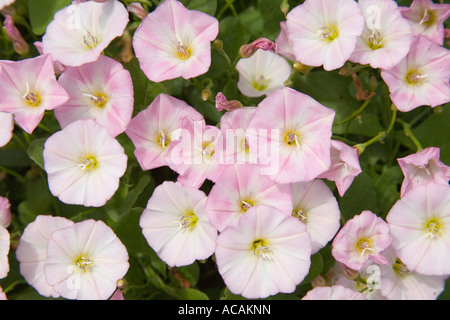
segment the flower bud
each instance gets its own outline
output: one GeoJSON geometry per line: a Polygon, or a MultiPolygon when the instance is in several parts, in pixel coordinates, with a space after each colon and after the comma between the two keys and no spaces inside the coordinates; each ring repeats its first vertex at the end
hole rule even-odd
{"type": "Polygon", "coordinates": [[[213,41],[213,45],[212,43],[214,49],[219,50],[219,51],[223,49],[223,41],[219,39],[217,39],[213,41]]]}
{"type": "Polygon", "coordinates": [[[203,101],[207,101],[210,97],[211,96],[211,92],[210,89],[206,88],[202,90],[201,95],[203,101]]]}
{"type": "Polygon", "coordinates": [[[308,74],[313,68],[313,67],[305,65],[299,62],[297,62],[293,64],[293,68],[298,72],[302,74],[308,74]]]}
{"type": "Polygon", "coordinates": [[[127,8],[128,12],[132,13],[133,15],[142,20],[143,19],[145,18],[148,13],[141,4],[137,2],[132,2],[127,8]]]}
{"type": "Polygon", "coordinates": [[[216,96],[215,101],[216,107],[218,111],[226,110],[227,111],[231,111],[243,107],[242,103],[236,100],[232,100],[228,101],[223,93],[219,92],[216,96]]]}
{"type": "Polygon", "coordinates": [[[21,55],[23,55],[29,52],[29,48],[28,44],[24,39],[17,28],[14,24],[14,22],[11,16],[7,15],[4,22],[4,28],[7,35],[10,39],[12,41],[15,52],[21,55]]]}
{"type": "Polygon", "coordinates": [[[243,58],[248,58],[252,56],[258,49],[261,49],[267,51],[274,51],[275,47],[275,43],[272,41],[266,38],[260,38],[248,44],[244,45],[242,45],[239,51],[239,55],[243,58]]]}

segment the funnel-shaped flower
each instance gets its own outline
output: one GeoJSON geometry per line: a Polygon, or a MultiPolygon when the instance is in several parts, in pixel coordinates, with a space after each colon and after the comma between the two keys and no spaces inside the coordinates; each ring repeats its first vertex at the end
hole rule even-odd
{"type": "Polygon", "coordinates": [[[17,61],[0,61],[0,96],[2,97],[0,101],[0,112],[8,112],[14,114],[14,118],[17,124],[21,127],[28,133],[32,133],[40,122],[46,110],[51,110],[61,105],[67,101],[69,97],[65,90],[59,85],[55,77],[53,62],[51,55],[45,55],[27,59],[17,61]]]}
{"type": "Polygon", "coordinates": [[[120,178],[125,172],[127,164],[127,157],[121,144],[107,133],[105,128],[97,124],[92,120],[79,120],[67,126],[62,130],[52,135],[45,143],[43,154],[45,169],[47,173],[50,192],[64,203],[96,207],[103,206],[114,194],[118,188],[120,178]]]}
{"type": "Polygon", "coordinates": [[[401,62],[391,69],[382,71],[381,75],[389,88],[391,100],[398,109],[403,112],[407,112],[420,106],[425,105],[433,107],[446,103],[450,101],[450,86],[449,82],[450,74],[450,50],[436,44],[424,36],[418,35],[413,42],[409,53],[401,62]]]}
{"type": "Polygon", "coordinates": [[[276,207],[266,206],[261,206],[250,208],[247,213],[240,218],[236,226],[228,228],[221,232],[216,241],[217,245],[215,255],[218,269],[227,287],[232,293],[241,295],[246,298],[264,298],[279,293],[291,293],[309,272],[311,251],[310,238],[303,223],[297,219],[280,211],[276,207]]]}
{"type": "Polygon", "coordinates": [[[45,276],[49,285],[64,298],[82,300],[106,300],[113,294],[117,287],[117,281],[123,278],[128,270],[129,266],[127,249],[113,231],[101,220],[97,221],[90,219],[53,232],[47,244],[47,255],[44,267],[45,276]]]}
{"type": "Polygon", "coordinates": [[[16,251],[16,257],[19,262],[19,269],[21,274],[30,286],[35,288],[38,293],[43,296],[56,298],[60,296],[47,282],[44,273],[44,265],[47,255],[47,243],[54,231],[71,226],[75,223],[63,217],[38,215],[35,220],[27,225],[20,238],[16,251]]]}
{"type": "Polygon", "coordinates": [[[211,63],[211,43],[216,37],[218,33],[218,20],[202,12],[194,10],[188,10],[181,2],[173,0],[165,0],[156,9],[146,16],[134,34],[133,45],[136,55],[140,63],[141,68],[150,80],[155,82],[182,77],[187,79],[199,76],[207,72],[211,63]]]}
{"type": "Polygon", "coordinates": [[[307,0],[302,4],[298,5],[287,14],[287,27],[288,33],[292,46],[297,61],[305,65],[317,67],[322,66],[327,71],[336,69],[342,67],[350,57],[356,45],[357,37],[361,35],[364,25],[364,18],[358,5],[355,0],[307,0]]]}
{"type": "Polygon", "coordinates": [[[394,204],[386,218],[392,231],[392,247],[395,249],[398,256],[408,269],[426,275],[450,275],[450,187],[446,185],[431,183],[422,185],[416,186],[394,204]]]}
{"type": "Polygon", "coordinates": [[[349,288],[347,288],[341,285],[336,285],[329,287],[317,287],[308,291],[306,295],[301,300],[366,300],[363,294],[359,292],[349,288]]]}
{"type": "Polygon", "coordinates": [[[116,0],[112,0],[103,3],[91,1],[80,3],[75,3],[63,8],[56,13],[52,22],[47,26],[47,30],[42,39],[43,52],[52,54],[55,60],[67,66],[79,66],[83,64],[97,60],[104,50],[110,43],[115,38],[122,35],[125,28],[129,20],[129,15],[127,10],[121,2],[116,0]]]}
{"type": "Polygon", "coordinates": [[[205,204],[207,198],[205,194],[201,191],[191,187],[186,187],[177,182],[166,181],[155,189],[140,219],[140,225],[143,230],[143,234],[150,246],[154,249],[158,256],[170,266],[178,266],[191,265],[196,259],[201,260],[206,259],[214,253],[217,234],[217,229],[211,225],[207,217],[205,204]]]}
{"type": "Polygon", "coordinates": [[[122,64],[109,57],[102,56],[94,62],[84,64],[78,67],[68,67],[59,78],[58,81],[68,93],[70,98],[64,105],[55,109],[55,115],[62,128],[77,120],[92,119],[99,124],[106,128],[109,134],[114,137],[125,131],[132,116],[133,106],[133,86],[130,74],[127,70],[123,68],[122,64]]]}

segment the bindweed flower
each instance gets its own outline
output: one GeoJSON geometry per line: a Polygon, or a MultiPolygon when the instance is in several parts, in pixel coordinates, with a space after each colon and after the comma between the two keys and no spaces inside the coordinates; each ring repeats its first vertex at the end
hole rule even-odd
{"type": "MultiPolygon", "coordinates": [[[[57,61],[53,61],[54,63],[54,67],[55,75],[58,76],[62,74],[65,70],[66,67],[62,64],[57,61]]],[[[41,41],[35,41],[33,44],[40,55],[44,55],[44,54],[41,41]]]]}
{"type": "Polygon", "coordinates": [[[11,139],[13,135],[14,123],[14,118],[13,114],[10,113],[0,112],[0,147],[5,146],[11,139]]]}
{"type": "Polygon", "coordinates": [[[307,294],[300,300],[367,300],[362,293],[349,288],[347,288],[341,285],[335,285],[330,287],[327,286],[314,288],[307,292],[307,294]]]}
{"type": "Polygon", "coordinates": [[[11,5],[16,1],[14,0],[0,0],[0,9],[2,9],[7,6],[11,5]]]}
{"type": "Polygon", "coordinates": [[[199,11],[187,9],[181,2],[174,0],[165,0],[153,11],[144,18],[134,35],[133,46],[141,68],[150,80],[156,82],[182,77],[187,79],[199,76],[207,72],[211,63],[211,43],[216,37],[218,33],[218,22],[216,18],[199,11]]]}
{"type": "Polygon", "coordinates": [[[241,46],[239,50],[239,56],[243,58],[248,58],[252,56],[256,51],[260,49],[266,51],[274,51],[275,47],[275,43],[272,41],[266,38],[259,38],[248,44],[244,45],[241,46]]]}
{"type": "Polygon", "coordinates": [[[326,178],[327,180],[334,181],[338,190],[340,196],[342,197],[353,182],[354,178],[362,172],[359,161],[358,149],[349,146],[343,142],[336,140],[331,140],[331,165],[329,169],[318,176],[320,178],[326,178]]]}
{"type": "Polygon", "coordinates": [[[73,225],[53,232],[47,244],[47,255],[44,266],[44,273],[49,285],[64,298],[82,300],[106,300],[113,294],[117,287],[117,282],[124,277],[128,270],[129,266],[127,249],[113,231],[101,220],[96,221],[91,219],[80,222],[73,225]]]}
{"type": "Polygon", "coordinates": [[[19,263],[19,269],[21,274],[30,286],[31,285],[41,296],[56,298],[60,296],[47,282],[44,273],[44,265],[47,255],[47,244],[53,232],[57,230],[71,226],[75,223],[63,217],[44,215],[38,215],[35,220],[27,225],[20,238],[16,251],[16,257],[19,263]]]}
{"type": "Polygon", "coordinates": [[[296,217],[306,225],[307,230],[311,237],[312,255],[321,249],[333,238],[340,228],[340,210],[337,202],[333,194],[327,185],[322,180],[316,179],[310,182],[297,182],[290,185],[292,196],[292,201],[293,205],[292,216],[296,217]]]}
{"type": "Polygon", "coordinates": [[[281,23],[280,21],[280,32],[275,41],[275,52],[280,55],[291,61],[296,61],[295,53],[294,52],[292,48],[292,44],[289,38],[286,21],[282,21],[281,23]]]}
{"type": "Polygon", "coordinates": [[[168,165],[167,158],[171,156],[168,150],[172,142],[179,138],[183,118],[188,117],[196,121],[203,121],[203,115],[183,101],[161,92],[145,110],[139,112],[129,123],[126,133],[133,143],[136,148],[134,153],[140,165],[143,170],[148,170],[168,165]]]}
{"type": "Polygon", "coordinates": [[[0,279],[5,278],[8,274],[10,269],[8,256],[10,248],[10,235],[7,229],[4,227],[0,225],[0,279]]]}
{"type": "Polygon", "coordinates": [[[250,208],[247,213],[240,218],[236,226],[225,229],[217,238],[215,255],[218,269],[228,289],[233,293],[250,299],[267,297],[279,293],[291,293],[309,272],[311,247],[309,234],[307,233],[305,225],[295,218],[282,212],[275,207],[267,206],[261,206],[250,208]]]}
{"type": "Polygon", "coordinates": [[[45,141],[43,154],[44,166],[48,176],[48,182],[51,193],[65,203],[96,207],[103,206],[114,194],[118,188],[120,178],[125,172],[127,165],[127,157],[120,143],[109,135],[105,128],[97,124],[92,120],[80,120],[72,123],[60,131],[55,133],[45,141]]]}
{"type": "Polygon", "coordinates": [[[397,4],[394,0],[360,0],[358,3],[364,16],[366,21],[364,29],[356,44],[356,48],[348,60],[364,65],[369,64],[373,68],[377,68],[390,69],[399,63],[408,53],[413,39],[412,31],[410,25],[402,16],[397,4]]]}
{"type": "Polygon", "coordinates": [[[216,108],[218,111],[224,111],[222,110],[230,111],[241,108],[243,107],[242,103],[237,100],[227,100],[227,99],[223,93],[219,92],[216,96],[215,98],[215,102],[216,108]]]}
{"type": "Polygon", "coordinates": [[[425,105],[435,107],[450,101],[450,87],[449,83],[450,73],[450,51],[447,49],[436,44],[424,36],[420,35],[415,38],[407,56],[397,65],[391,69],[387,70],[382,70],[381,75],[383,79],[389,87],[390,97],[395,106],[399,111],[406,112],[410,111],[420,106],[425,105]]]}
{"type": "Polygon", "coordinates": [[[407,269],[425,275],[446,275],[450,274],[450,247],[449,243],[450,225],[450,187],[445,185],[433,183],[427,183],[427,184],[416,186],[407,193],[393,205],[386,218],[392,232],[392,246],[396,251],[398,258],[406,265],[407,269]]]}
{"type": "Polygon", "coordinates": [[[403,17],[407,19],[411,26],[415,36],[420,34],[425,36],[439,45],[444,45],[444,23],[450,15],[450,4],[435,3],[430,0],[414,0],[409,7],[401,7],[403,17]]]}
{"type": "Polygon", "coordinates": [[[258,158],[258,164],[264,168],[264,174],[268,174],[274,180],[279,183],[289,183],[303,181],[311,181],[330,167],[331,133],[331,128],[335,113],[332,109],[327,108],[310,97],[291,88],[283,88],[272,93],[260,102],[247,127],[247,139],[250,149],[256,153],[258,158]]]}
{"type": "Polygon", "coordinates": [[[182,121],[180,132],[169,147],[167,160],[170,168],[179,174],[177,181],[183,185],[198,188],[203,184],[206,179],[215,182],[219,179],[225,167],[218,159],[215,151],[217,139],[221,134],[220,129],[215,126],[207,125],[204,120],[198,121],[185,117],[182,121]]]}
{"type": "Polygon", "coordinates": [[[266,51],[262,49],[258,49],[251,57],[240,59],[236,65],[239,75],[239,79],[237,86],[241,93],[249,97],[259,97],[265,95],[267,95],[276,90],[284,87],[284,83],[290,76],[292,69],[289,63],[281,56],[271,51],[266,51]]]}
{"type": "Polygon", "coordinates": [[[9,226],[11,222],[11,205],[8,198],[0,196],[0,226],[2,226],[5,228],[9,227],[9,226]]]}
{"type": "Polygon", "coordinates": [[[107,48],[111,41],[122,35],[129,21],[128,12],[124,5],[119,0],[104,1],[103,3],[91,1],[80,3],[75,3],[63,8],[56,13],[53,20],[47,27],[46,32],[42,38],[43,52],[52,54],[55,60],[67,66],[77,66],[97,60],[102,53],[103,50],[107,48]]]}
{"type": "Polygon", "coordinates": [[[22,129],[28,133],[32,133],[41,121],[46,110],[51,110],[61,105],[67,101],[69,97],[65,90],[58,84],[54,73],[52,56],[48,55],[16,61],[0,61],[0,94],[1,98],[0,103],[0,112],[8,112],[14,114],[14,118],[16,122],[22,129]]]}
{"type": "Polygon", "coordinates": [[[405,177],[402,184],[400,196],[402,197],[410,190],[419,185],[431,182],[447,185],[450,179],[450,167],[440,161],[440,149],[435,147],[430,147],[424,149],[419,152],[397,159],[399,165],[405,177]]]}
{"type": "Polygon", "coordinates": [[[25,41],[20,32],[15,25],[13,20],[11,16],[10,15],[6,15],[4,22],[4,27],[6,34],[11,41],[12,41],[15,52],[21,55],[23,55],[29,52],[29,46],[27,42],[25,41]]]}
{"type": "Polygon", "coordinates": [[[321,66],[328,71],[337,69],[343,66],[345,62],[349,59],[355,48],[357,39],[361,35],[364,25],[364,17],[357,3],[353,0],[308,0],[292,9],[287,15],[287,29],[289,38],[297,61],[305,65],[317,67],[321,66]]]}
{"type": "Polygon", "coordinates": [[[278,184],[273,181],[267,176],[261,174],[259,166],[252,164],[238,164],[227,166],[220,178],[214,185],[210,191],[206,205],[208,217],[212,224],[221,232],[231,226],[235,226],[238,221],[250,208],[265,205],[276,207],[280,211],[289,216],[292,212],[292,204],[291,191],[289,185],[278,184]]]}
{"type": "Polygon", "coordinates": [[[111,58],[104,56],[100,56],[96,61],[84,64],[78,67],[68,67],[58,79],[59,84],[66,90],[71,98],[63,105],[54,110],[55,116],[62,128],[77,120],[91,119],[100,125],[106,128],[109,134],[114,137],[125,131],[132,116],[134,99],[133,86],[129,71],[123,68],[122,64],[111,58]]]}
{"type": "Polygon", "coordinates": [[[209,221],[207,217],[205,205],[207,198],[204,192],[191,187],[183,186],[177,182],[165,181],[155,189],[142,214],[139,222],[144,236],[149,244],[155,251],[162,260],[172,267],[190,265],[196,260],[201,260],[206,259],[214,253],[215,247],[215,241],[217,237],[217,230],[209,221]]]}
{"type": "Polygon", "coordinates": [[[387,264],[387,260],[383,257],[382,253],[391,243],[392,238],[389,226],[384,220],[370,211],[366,210],[359,215],[354,216],[352,219],[348,220],[335,237],[332,244],[332,255],[336,260],[353,270],[359,271],[369,259],[378,264],[387,264]]]}

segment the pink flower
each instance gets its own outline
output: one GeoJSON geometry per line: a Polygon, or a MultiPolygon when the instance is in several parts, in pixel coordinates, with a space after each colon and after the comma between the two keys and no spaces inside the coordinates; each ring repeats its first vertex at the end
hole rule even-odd
{"type": "Polygon", "coordinates": [[[389,226],[385,221],[370,211],[366,210],[359,215],[354,216],[352,219],[348,220],[335,237],[332,244],[332,255],[337,261],[356,271],[360,270],[366,262],[370,259],[378,264],[387,264],[387,260],[380,253],[390,245],[392,239],[389,226]]]}
{"type": "Polygon", "coordinates": [[[247,139],[250,149],[258,155],[258,163],[265,169],[264,173],[270,175],[277,183],[287,183],[303,181],[310,181],[329,168],[330,164],[331,128],[335,112],[331,109],[327,108],[308,96],[290,88],[283,88],[272,93],[259,104],[247,127],[247,139]]]}
{"type": "Polygon", "coordinates": [[[55,115],[62,128],[77,120],[92,119],[99,124],[106,128],[109,134],[114,137],[125,131],[132,116],[134,99],[133,96],[133,86],[130,74],[127,70],[123,68],[122,64],[109,57],[102,56],[94,62],[84,64],[78,67],[67,67],[66,71],[59,77],[58,81],[64,89],[68,92],[70,99],[62,106],[55,109],[55,115]]]}
{"type": "Polygon", "coordinates": [[[248,58],[252,56],[257,50],[261,49],[265,51],[274,51],[275,47],[275,43],[270,40],[266,38],[259,38],[248,44],[244,45],[243,44],[239,50],[239,53],[240,57],[244,58],[248,58]]]}
{"type": "Polygon", "coordinates": [[[428,184],[420,185],[412,189],[396,202],[389,212],[386,218],[392,232],[392,246],[396,251],[398,256],[408,269],[424,275],[446,275],[450,274],[450,246],[449,242],[450,228],[450,187],[441,184],[429,183],[428,184]]]}
{"type": "Polygon", "coordinates": [[[250,164],[235,164],[226,168],[221,177],[214,185],[210,191],[206,205],[208,217],[212,224],[221,232],[228,227],[236,225],[238,221],[250,208],[265,205],[276,207],[280,211],[290,216],[292,212],[292,202],[290,186],[275,183],[267,176],[261,174],[258,166],[250,164]]]}
{"type": "Polygon", "coordinates": [[[292,196],[292,203],[293,205],[292,216],[296,217],[306,225],[307,230],[311,237],[312,255],[321,249],[333,238],[340,228],[340,210],[337,202],[333,194],[327,185],[322,180],[316,179],[310,182],[297,182],[290,185],[292,196]]]}
{"type": "MultiPolygon", "coordinates": [[[[55,75],[59,76],[60,75],[64,72],[66,67],[62,64],[56,61],[52,61],[54,62],[54,67],[55,75]]],[[[44,55],[43,50],[42,42],[38,41],[36,41],[33,43],[36,48],[36,49],[40,55],[44,55]]]]}
{"type": "Polygon", "coordinates": [[[14,123],[14,118],[13,114],[10,113],[0,112],[0,147],[5,146],[11,139],[13,135],[14,123]]]}
{"type": "Polygon", "coordinates": [[[397,159],[400,167],[405,176],[401,188],[401,198],[410,190],[421,184],[432,182],[447,185],[450,178],[450,168],[439,160],[440,158],[440,148],[430,147],[421,151],[402,158],[397,159]]]}
{"type": "Polygon", "coordinates": [[[295,53],[294,52],[292,48],[292,44],[289,38],[287,27],[287,23],[286,21],[282,21],[281,23],[280,21],[280,32],[276,39],[275,44],[275,52],[280,55],[291,61],[296,61],[295,53]]]}
{"type": "Polygon", "coordinates": [[[203,184],[206,179],[215,182],[220,178],[225,166],[218,161],[215,151],[217,138],[221,135],[220,129],[215,126],[206,125],[204,120],[198,121],[191,118],[185,117],[182,122],[180,132],[168,148],[168,164],[170,168],[179,174],[178,181],[183,185],[198,188],[203,184]]]}
{"type": "Polygon", "coordinates": [[[168,165],[167,159],[170,155],[168,150],[172,142],[180,136],[182,121],[186,116],[196,121],[203,121],[203,117],[200,113],[183,101],[166,94],[159,94],[145,110],[139,112],[129,123],[126,133],[136,147],[134,153],[142,169],[147,170],[168,165]]]}
{"type": "Polygon", "coordinates": [[[207,72],[211,63],[211,43],[216,37],[218,33],[218,20],[202,12],[185,8],[181,2],[173,0],[165,0],[156,9],[146,16],[134,34],[133,45],[136,55],[140,63],[141,68],[150,80],[156,82],[181,77],[187,79],[199,76],[207,72]]]}
{"type": "Polygon", "coordinates": [[[4,23],[4,26],[6,34],[11,41],[12,41],[15,52],[19,54],[23,55],[29,52],[29,47],[27,42],[25,41],[20,32],[14,24],[14,22],[11,16],[10,15],[6,15],[4,23]]]}
{"type": "Polygon", "coordinates": [[[362,172],[359,162],[359,155],[357,149],[349,146],[343,142],[336,140],[332,140],[331,145],[331,167],[317,177],[324,178],[331,181],[335,181],[339,194],[342,197],[353,182],[354,178],[362,172]]]}
{"type": "Polygon", "coordinates": [[[30,286],[31,285],[41,296],[56,298],[60,296],[47,282],[44,273],[44,265],[47,255],[47,244],[53,232],[57,230],[71,226],[75,223],[62,217],[38,215],[35,220],[27,225],[20,238],[16,251],[16,257],[19,262],[19,269],[21,274],[30,286]]]}
{"type": "Polygon", "coordinates": [[[377,68],[390,69],[399,63],[408,53],[413,39],[411,28],[408,22],[402,16],[397,4],[394,0],[361,0],[357,2],[366,19],[366,23],[363,32],[357,42],[356,47],[349,60],[363,65],[368,64],[373,68],[377,68]]]}
{"type": "Polygon", "coordinates": [[[60,131],[49,137],[45,143],[43,152],[44,164],[48,177],[48,182],[51,193],[65,203],[96,207],[103,206],[114,194],[118,188],[120,178],[125,172],[127,164],[127,157],[120,143],[109,135],[106,129],[97,124],[92,120],[80,120],[70,124],[60,131]]]}
{"type": "Polygon", "coordinates": [[[444,41],[444,23],[450,15],[450,4],[439,4],[429,0],[413,0],[413,1],[410,7],[402,7],[402,16],[407,19],[411,25],[415,36],[421,34],[440,45],[443,45],[444,41]]]}
{"type": "Polygon", "coordinates": [[[55,60],[67,66],[77,66],[97,60],[103,51],[110,43],[114,39],[122,34],[129,21],[128,15],[128,11],[120,1],[115,0],[102,3],[93,1],[89,1],[81,3],[74,3],[60,10],[55,14],[54,19],[47,27],[47,29],[42,39],[43,49],[44,53],[51,53],[55,60]]]}
{"type": "Polygon", "coordinates": [[[10,209],[11,205],[8,199],[8,198],[0,196],[0,226],[2,226],[5,228],[6,228],[10,225],[11,221],[11,211],[10,209]]]}
{"type": "Polygon", "coordinates": [[[219,92],[215,97],[215,101],[216,107],[218,111],[227,110],[225,111],[230,111],[241,108],[243,107],[242,103],[236,100],[230,100],[232,101],[227,100],[227,99],[223,93],[219,92]]]}
{"type": "Polygon", "coordinates": [[[279,293],[291,293],[309,272],[311,251],[310,238],[303,223],[271,206],[261,206],[250,208],[247,213],[240,218],[236,226],[225,229],[217,238],[215,255],[218,269],[228,289],[233,293],[250,299],[267,297],[279,293]]]}
{"type": "Polygon", "coordinates": [[[335,285],[330,287],[317,287],[308,291],[306,295],[300,300],[366,300],[363,294],[359,292],[352,289],[347,288],[341,285],[335,285]]]}
{"type": "Polygon", "coordinates": [[[241,93],[249,97],[258,97],[269,94],[274,91],[280,88],[283,88],[285,82],[290,76],[292,69],[289,63],[281,56],[271,51],[266,51],[262,49],[258,49],[251,57],[240,59],[237,64],[236,67],[239,73],[239,79],[237,86],[241,93]]]}
{"type": "Polygon", "coordinates": [[[48,55],[16,61],[0,61],[0,93],[1,98],[0,103],[0,112],[6,112],[13,113],[15,121],[28,133],[32,133],[40,122],[46,110],[51,110],[65,103],[68,99],[68,95],[64,89],[58,84],[54,73],[52,56],[48,55]]]}
{"type": "Polygon", "coordinates": [[[5,278],[9,272],[10,269],[9,264],[9,260],[8,256],[10,248],[10,235],[7,229],[0,225],[0,279],[5,278]]]}
{"type": "Polygon", "coordinates": [[[7,300],[7,296],[6,295],[3,291],[2,287],[0,287],[0,300],[7,300]]]}
{"type": "Polygon", "coordinates": [[[112,230],[102,220],[96,221],[91,219],[76,223],[72,226],[57,230],[52,233],[47,245],[47,255],[44,266],[44,273],[49,285],[64,298],[83,300],[106,300],[113,294],[117,287],[117,281],[123,278],[129,269],[129,258],[126,248],[112,230]]]}
{"type": "Polygon", "coordinates": [[[149,244],[155,251],[162,260],[172,267],[179,266],[190,265],[196,260],[201,260],[206,259],[214,253],[217,234],[217,230],[212,225],[207,218],[205,205],[207,198],[204,192],[191,187],[183,186],[177,182],[166,181],[155,189],[142,214],[140,220],[140,225],[143,230],[143,234],[149,244]]]}
{"type": "Polygon", "coordinates": [[[307,0],[302,4],[298,5],[287,14],[287,29],[294,53],[297,61],[305,65],[317,67],[322,66],[326,71],[337,69],[343,66],[345,62],[349,59],[356,45],[357,38],[361,35],[364,25],[364,17],[356,2],[352,0],[307,0]]]}
{"type": "Polygon", "coordinates": [[[391,100],[398,109],[403,112],[407,112],[420,106],[427,105],[434,107],[450,101],[450,87],[449,83],[450,73],[450,57],[449,50],[436,44],[424,36],[418,35],[413,42],[409,53],[400,63],[391,69],[382,71],[381,75],[389,88],[391,100]]]}

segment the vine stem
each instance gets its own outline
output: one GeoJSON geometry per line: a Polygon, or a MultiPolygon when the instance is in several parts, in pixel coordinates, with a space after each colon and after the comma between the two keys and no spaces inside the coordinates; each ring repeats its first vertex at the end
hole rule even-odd
{"type": "Polygon", "coordinates": [[[400,119],[395,120],[403,126],[403,128],[404,132],[407,137],[409,137],[414,144],[417,150],[417,152],[419,152],[423,150],[423,148],[421,144],[418,140],[413,133],[411,129],[411,125],[400,119]]]}
{"type": "Polygon", "coordinates": [[[353,112],[350,116],[343,120],[333,125],[336,126],[341,125],[348,122],[352,120],[362,112],[367,107],[371,100],[372,99],[369,99],[365,101],[360,108],[353,112]]]}

